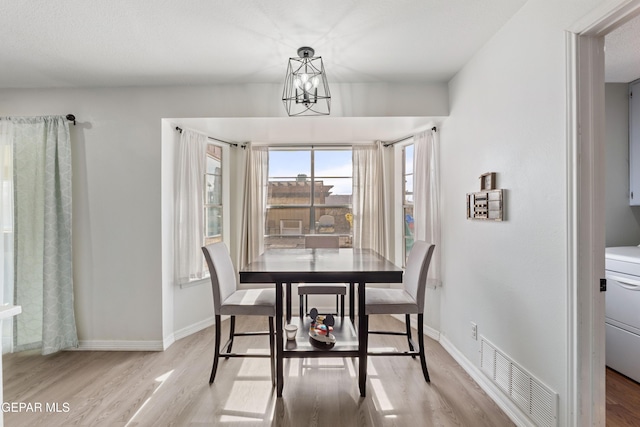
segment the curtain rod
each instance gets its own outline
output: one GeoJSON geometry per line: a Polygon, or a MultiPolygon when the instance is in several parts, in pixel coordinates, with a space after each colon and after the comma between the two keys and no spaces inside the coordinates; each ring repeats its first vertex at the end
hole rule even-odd
{"type": "Polygon", "coordinates": [[[74,126],[76,125],[76,119],[75,115],[71,114],[67,114],[66,117],[67,120],[72,121],[74,126]]]}
{"type": "MultiPolygon", "coordinates": [[[[231,142],[223,140],[209,136],[206,137],[209,139],[223,143],[225,143],[231,146],[238,147],[238,143],[231,142]]],[[[180,133],[182,133],[183,129],[179,127],[175,126],[177,127],[175,129],[180,133]]],[[[242,145],[240,145],[243,149],[246,148],[246,144],[242,145]]]]}
{"type": "MultiPolygon", "coordinates": [[[[416,135],[411,135],[391,141],[383,142],[383,146],[386,147],[391,146],[395,144],[409,139],[414,137],[416,135]]],[[[434,132],[438,131],[437,130],[435,126],[430,129],[434,132]]]]}
{"type": "MultiPolygon", "coordinates": [[[[76,118],[74,114],[67,114],[65,117],[67,120],[73,122],[74,127],[76,124],[76,118]]],[[[6,118],[11,118],[10,116],[6,118]]],[[[4,118],[6,117],[0,117],[0,118],[4,118]]]]}

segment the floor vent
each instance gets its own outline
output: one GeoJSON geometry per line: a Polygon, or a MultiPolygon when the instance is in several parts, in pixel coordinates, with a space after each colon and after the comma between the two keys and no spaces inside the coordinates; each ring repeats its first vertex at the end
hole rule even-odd
{"type": "Polygon", "coordinates": [[[501,389],[505,392],[515,404],[519,407],[539,426],[553,427],[557,426],[557,404],[558,398],[557,394],[551,390],[514,362],[483,337],[481,337],[481,358],[480,365],[482,371],[501,389]]]}

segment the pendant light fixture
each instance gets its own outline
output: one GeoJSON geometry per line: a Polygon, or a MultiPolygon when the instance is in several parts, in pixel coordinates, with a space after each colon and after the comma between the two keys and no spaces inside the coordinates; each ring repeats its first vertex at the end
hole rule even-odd
{"type": "Polygon", "coordinates": [[[298,49],[298,57],[289,59],[282,99],[289,116],[330,115],[331,97],[323,62],[321,57],[314,57],[315,51],[310,47],[302,47],[298,49]]]}

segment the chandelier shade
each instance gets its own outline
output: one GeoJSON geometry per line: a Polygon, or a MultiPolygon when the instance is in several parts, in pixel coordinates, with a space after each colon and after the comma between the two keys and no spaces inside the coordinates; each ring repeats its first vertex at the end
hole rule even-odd
{"type": "Polygon", "coordinates": [[[298,57],[289,59],[282,98],[286,110],[289,116],[329,115],[331,99],[328,83],[322,57],[314,57],[314,50],[309,47],[300,47],[298,51],[298,57]]]}

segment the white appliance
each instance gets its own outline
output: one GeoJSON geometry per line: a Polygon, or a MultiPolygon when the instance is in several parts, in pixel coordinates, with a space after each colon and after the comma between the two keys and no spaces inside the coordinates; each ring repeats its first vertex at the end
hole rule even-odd
{"type": "Polygon", "coordinates": [[[612,247],[606,249],[606,257],[605,264],[607,284],[606,298],[606,365],[634,380],[640,382],[640,247],[612,247]]]}

